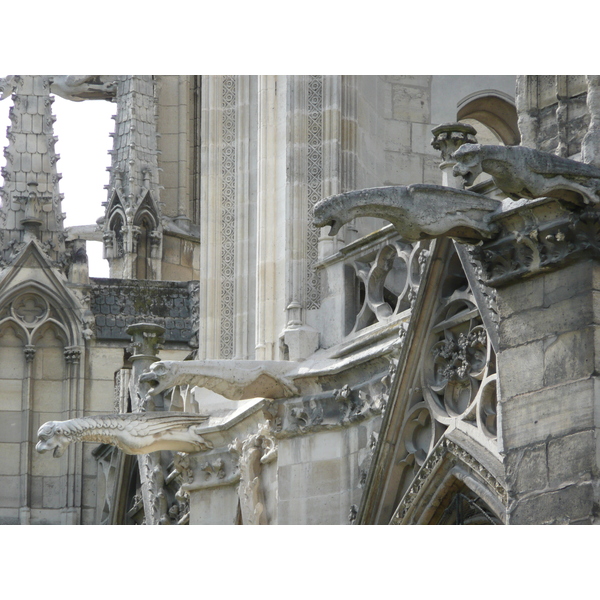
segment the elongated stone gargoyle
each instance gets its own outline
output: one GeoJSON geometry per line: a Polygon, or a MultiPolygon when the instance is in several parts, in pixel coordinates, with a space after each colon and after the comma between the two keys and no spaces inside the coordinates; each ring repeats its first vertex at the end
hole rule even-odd
{"type": "Polygon", "coordinates": [[[117,86],[114,80],[115,76],[73,75],[60,76],[56,75],[51,77],[51,91],[56,94],[66,99],[77,102],[86,100],[95,99],[110,100],[116,96],[117,86]]]}
{"type": "Polygon", "coordinates": [[[290,375],[297,370],[298,363],[288,361],[210,360],[202,361],[161,361],[152,364],[147,372],[140,375],[140,382],[146,382],[153,386],[147,393],[155,395],[167,389],[180,385],[190,385],[206,388],[231,400],[240,400],[260,397],[274,399],[298,395],[298,391],[290,375]]]}
{"type": "Polygon", "coordinates": [[[448,187],[423,184],[416,184],[408,186],[394,186],[364,189],[336,195],[322,200],[315,205],[313,216],[316,227],[332,226],[329,235],[335,235],[344,224],[357,217],[378,217],[391,222],[404,240],[411,241],[446,236],[468,241],[475,241],[491,238],[498,228],[489,221],[491,217],[501,206],[501,202],[476,193],[448,187]]]}
{"type": "Polygon", "coordinates": [[[461,176],[467,185],[472,185],[477,176],[482,172],[489,173],[497,187],[514,200],[547,197],[554,197],[577,203],[594,204],[600,202],[600,169],[590,165],[526,147],[516,146],[502,146],[471,144],[464,144],[451,156],[457,162],[453,169],[454,177],[461,176]]]}
{"type": "Polygon", "coordinates": [[[104,443],[116,446],[126,454],[143,454],[163,450],[169,450],[175,452],[196,452],[210,449],[213,445],[195,431],[207,420],[207,416],[174,412],[161,412],[159,413],[134,413],[91,416],[63,421],[48,421],[39,428],[36,450],[41,453],[53,450],[53,457],[61,457],[69,444],[78,441],[104,443]]]}

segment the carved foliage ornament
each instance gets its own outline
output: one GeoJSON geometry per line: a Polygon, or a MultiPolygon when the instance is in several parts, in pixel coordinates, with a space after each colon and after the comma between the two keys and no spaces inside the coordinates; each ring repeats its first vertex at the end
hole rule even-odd
{"type": "Polygon", "coordinates": [[[588,208],[582,211],[576,211],[546,223],[535,224],[517,231],[510,231],[496,241],[473,248],[471,255],[481,263],[483,277],[488,286],[500,287],[522,277],[528,277],[537,273],[558,268],[583,256],[592,257],[600,257],[600,210],[588,208]]]}

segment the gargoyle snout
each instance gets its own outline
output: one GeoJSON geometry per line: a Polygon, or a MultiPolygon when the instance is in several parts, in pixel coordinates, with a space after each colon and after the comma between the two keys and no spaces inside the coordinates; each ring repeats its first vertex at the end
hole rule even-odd
{"type": "Polygon", "coordinates": [[[344,223],[339,219],[337,219],[333,216],[331,208],[331,198],[326,198],[317,203],[313,211],[313,223],[316,227],[321,228],[326,226],[330,226],[329,236],[333,236],[337,234],[344,223]]]}

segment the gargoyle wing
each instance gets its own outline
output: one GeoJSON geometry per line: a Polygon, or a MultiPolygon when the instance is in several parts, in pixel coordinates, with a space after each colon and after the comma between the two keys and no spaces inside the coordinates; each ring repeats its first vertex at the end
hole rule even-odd
{"type": "Polygon", "coordinates": [[[174,412],[159,412],[154,414],[146,413],[132,413],[125,423],[125,429],[135,436],[153,436],[171,430],[186,430],[192,426],[198,426],[207,421],[208,417],[203,415],[174,412]]]}

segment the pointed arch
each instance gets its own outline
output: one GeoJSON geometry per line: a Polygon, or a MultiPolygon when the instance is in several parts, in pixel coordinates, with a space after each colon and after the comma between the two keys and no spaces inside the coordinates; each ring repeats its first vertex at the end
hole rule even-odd
{"type": "Polygon", "coordinates": [[[158,279],[162,249],[161,243],[162,239],[162,227],[160,222],[158,206],[151,193],[147,192],[136,212],[133,222],[137,242],[135,249],[136,254],[135,261],[135,274],[138,279],[158,279]]]}
{"type": "MultiPolygon", "coordinates": [[[[37,281],[24,281],[0,295],[0,304],[3,308],[3,315],[7,314],[4,320],[17,323],[26,334],[28,344],[33,344],[36,331],[46,322],[53,322],[63,333],[66,346],[76,346],[81,344],[81,338],[82,324],[77,317],[76,308],[71,298],[64,295],[59,295],[56,291],[37,281]],[[37,307],[28,307],[27,301],[35,302],[38,298],[40,302],[38,309],[39,319],[27,321],[27,310],[32,311],[37,307]],[[21,317],[19,317],[19,305],[23,305],[21,312],[21,317]],[[45,311],[42,303],[46,304],[45,311]]],[[[0,324],[4,321],[0,318],[0,324]]]]}
{"type": "Polygon", "coordinates": [[[520,135],[517,123],[517,113],[514,100],[508,95],[496,90],[483,90],[469,95],[458,103],[457,120],[462,121],[474,120],[488,128],[501,140],[504,145],[518,145],[520,141],[520,135]]]}
{"type": "Polygon", "coordinates": [[[500,474],[502,470],[501,463],[483,448],[476,448],[472,442],[468,441],[471,452],[448,438],[443,438],[425,462],[411,485],[398,504],[391,520],[391,524],[450,524],[458,522],[464,525],[464,511],[461,518],[461,505],[471,507],[471,516],[467,519],[473,524],[484,522],[491,524],[505,524],[507,497],[507,493],[500,474]]]}

